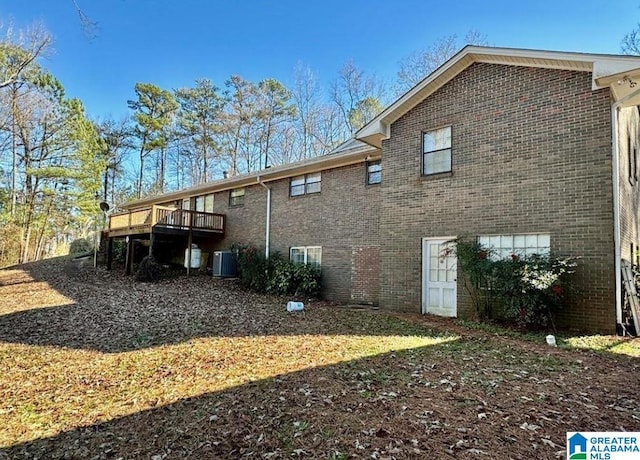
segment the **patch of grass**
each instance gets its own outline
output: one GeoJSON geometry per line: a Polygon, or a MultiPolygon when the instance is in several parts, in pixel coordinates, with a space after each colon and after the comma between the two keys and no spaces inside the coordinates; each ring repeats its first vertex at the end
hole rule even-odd
{"type": "Polygon", "coordinates": [[[559,340],[559,344],[562,348],[589,350],[597,352],[604,352],[616,354],[627,355],[633,357],[640,357],[640,338],[633,338],[614,336],[590,335],[586,336],[563,337],[559,340]]]}
{"type": "Polygon", "coordinates": [[[457,319],[456,323],[461,326],[474,330],[482,331],[483,332],[500,336],[520,339],[538,343],[546,343],[545,337],[549,333],[537,332],[524,332],[507,327],[502,326],[494,323],[485,323],[476,321],[461,319],[457,319]]]}

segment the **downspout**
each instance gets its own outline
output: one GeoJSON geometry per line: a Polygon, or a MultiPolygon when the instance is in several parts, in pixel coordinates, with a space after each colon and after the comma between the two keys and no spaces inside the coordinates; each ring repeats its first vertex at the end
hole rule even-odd
{"type": "Polygon", "coordinates": [[[614,233],[614,256],[615,278],[615,293],[616,321],[617,325],[622,325],[622,290],[621,267],[621,241],[620,218],[619,156],[618,135],[618,121],[619,109],[624,101],[619,101],[612,104],[611,109],[612,143],[612,169],[613,191],[614,233]]]}
{"type": "Polygon", "coordinates": [[[257,179],[258,183],[264,187],[267,191],[266,213],[265,234],[265,258],[268,259],[270,252],[270,225],[271,203],[271,188],[266,185],[260,178],[258,175],[257,179]]]}

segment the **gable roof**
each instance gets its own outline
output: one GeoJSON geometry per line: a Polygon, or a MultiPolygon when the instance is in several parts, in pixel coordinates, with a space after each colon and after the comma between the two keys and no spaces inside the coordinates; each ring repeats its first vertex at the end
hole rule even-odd
{"type": "Polygon", "coordinates": [[[590,72],[593,76],[593,90],[608,86],[612,87],[614,99],[619,100],[628,96],[629,92],[624,90],[630,85],[618,85],[618,77],[615,81],[606,80],[610,76],[631,74],[640,76],[640,57],[551,51],[532,50],[473,46],[469,45],[464,48],[393,103],[371,121],[355,133],[355,138],[380,149],[382,140],[390,137],[390,125],[444,85],[468,67],[474,63],[486,63],[590,72]]]}

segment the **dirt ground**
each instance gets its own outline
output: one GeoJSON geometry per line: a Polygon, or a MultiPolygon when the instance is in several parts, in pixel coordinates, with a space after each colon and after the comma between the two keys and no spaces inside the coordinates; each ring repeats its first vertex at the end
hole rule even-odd
{"type": "Polygon", "coordinates": [[[57,260],[0,270],[0,458],[128,459],[311,458],[564,459],[566,431],[640,431],[640,358],[614,353],[617,346],[638,351],[638,342],[615,337],[601,339],[611,344],[609,352],[549,347],[540,339],[467,326],[453,320],[416,315],[390,315],[380,311],[348,309],[321,302],[306,303],[304,312],[286,313],[285,300],[243,292],[233,281],[217,280],[207,276],[177,277],[155,284],[137,283],[121,274],[57,260]]]}

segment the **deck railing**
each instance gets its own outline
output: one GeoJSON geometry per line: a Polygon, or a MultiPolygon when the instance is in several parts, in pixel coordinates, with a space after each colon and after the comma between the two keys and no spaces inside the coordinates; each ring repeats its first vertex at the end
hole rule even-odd
{"type": "Polygon", "coordinates": [[[129,211],[109,215],[109,231],[123,230],[127,229],[134,230],[141,230],[148,226],[149,232],[155,226],[186,230],[191,229],[212,231],[224,233],[225,227],[225,216],[220,214],[189,210],[172,208],[158,205],[153,205],[152,207],[141,210],[129,211]]]}

